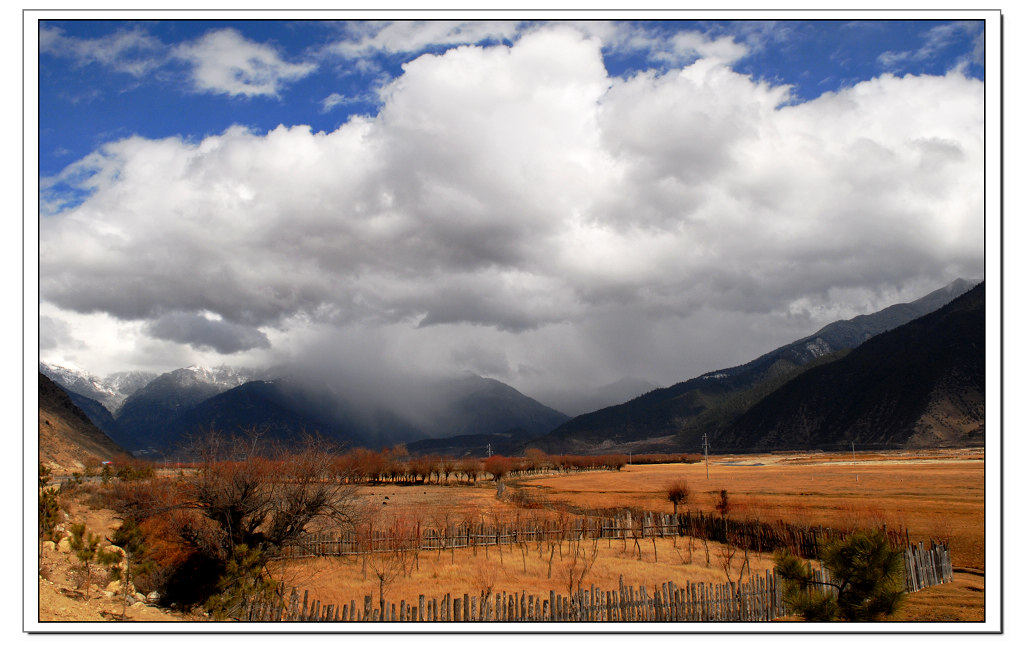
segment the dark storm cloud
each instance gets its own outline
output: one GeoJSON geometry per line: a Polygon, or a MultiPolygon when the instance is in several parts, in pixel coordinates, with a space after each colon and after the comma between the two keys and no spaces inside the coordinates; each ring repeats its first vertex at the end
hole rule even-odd
{"type": "Polygon", "coordinates": [[[148,334],[158,338],[190,345],[198,349],[212,349],[218,353],[227,354],[258,348],[268,348],[270,343],[266,335],[254,328],[221,320],[214,320],[202,315],[176,312],[163,315],[148,324],[148,334]]]}

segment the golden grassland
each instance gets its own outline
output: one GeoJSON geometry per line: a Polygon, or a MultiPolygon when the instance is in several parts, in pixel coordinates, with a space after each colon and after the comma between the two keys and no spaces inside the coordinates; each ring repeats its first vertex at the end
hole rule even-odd
{"type": "MultiPolygon", "coordinates": [[[[417,561],[411,553],[406,560],[408,572],[401,572],[385,589],[388,602],[416,604],[419,596],[441,599],[447,592],[456,597],[479,595],[483,592],[520,592],[547,597],[550,590],[567,595],[573,566],[575,543],[487,546],[420,552],[417,561]]],[[[723,583],[738,580],[745,560],[743,551],[710,542],[706,551],[702,540],[684,537],[639,541],[639,553],[633,540],[583,541],[581,551],[589,557],[596,554],[594,564],[582,583],[588,590],[591,584],[604,590],[618,589],[620,577],[625,585],[655,587],[670,581],[683,585],[687,582],[723,583]]],[[[362,609],[364,596],[371,596],[375,607],[379,598],[379,582],[374,570],[375,563],[383,561],[381,556],[350,555],[346,556],[276,562],[271,572],[287,585],[300,587],[325,604],[348,604],[351,599],[362,609]]],[[[742,579],[746,582],[750,572],[762,575],[773,567],[771,554],[750,552],[742,579]]]]}
{"type": "MultiPolygon", "coordinates": [[[[637,507],[658,512],[672,511],[665,489],[672,481],[685,480],[691,491],[685,509],[711,511],[722,489],[729,491],[732,519],[780,520],[805,525],[907,528],[912,540],[944,539],[950,543],[954,566],[976,570],[958,574],[955,583],[909,596],[897,620],[984,620],[984,450],[871,454],[808,454],[712,457],[709,464],[628,465],[621,471],[602,471],[513,479],[515,487],[545,501],[592,508],[637,507]]],[[[420,593],[429,598],[506,591],[547,595],[550,590],[566,594],[572,562],[571,546],[527,545],[421,552],[385,589],[387,601],[417,603],[420,593]]],[[[617,589],[620,576],[627,585],[660,586],[661,582],[723,582],[737,577],[745,556],[741,550],[729,560],[729,548],[683,537],[642,541],[639,556],[633,540],[585,543],[583,549],[597,558],[582,584],[608,590],[617,589]]],[[[548,509],[520,509],[497,499],[493,484],[475,486],[373,486],[360,488],[360,498],[383,518],[418,521],[425,526],[465,519],[492,522],[511,519],[556,518],[548,509]]],[[[364,595],[379,600],[379,582],[372,565],[364,570],[364,556],[351,556],[279,562],[272,569],[275,575],[324,603],[362,605],[364,595]]],[[[758,575],[772,567],[771,554],[748,553],[749,570],[758,575]]]]}
{"type": "Polygon", "coordinates": [[[879,455],[844,454],[711,457],[707,470],[704,464],[677,464],[628,466],[619,472],[599,472],[523,480],[521,486],[551,500],[596,508],[634,506],[653,511],[672,511],[664,489],[673,480],[685,480],[692,494],[686,508],[711,512],[721,489],[729,491],[732,518],[768,521],[782,520],[797,524],[843,527],[872,527],[907,528],[912,540],[944,539],[950,543],[954,566],[984,569],[984,456],[981,450],[879,455]]]}

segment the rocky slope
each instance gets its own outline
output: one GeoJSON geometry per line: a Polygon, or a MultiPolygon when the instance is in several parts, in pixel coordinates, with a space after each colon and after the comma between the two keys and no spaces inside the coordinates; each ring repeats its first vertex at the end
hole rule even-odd
{"type": "Polygon", "coordinates": [[[39,373],[39,449],[40,461],[50,465],[55,469],[71,472],[83,470],[87,460],[109,460],[118,455],[123,455],[127,452],[95,426],[81,409],[74,405],[66,392],[47,377],[39,373]]]}

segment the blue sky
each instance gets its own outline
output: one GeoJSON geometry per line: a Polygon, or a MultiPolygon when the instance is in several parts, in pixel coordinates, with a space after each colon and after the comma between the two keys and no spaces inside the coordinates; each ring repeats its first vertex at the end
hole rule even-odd
{"type": "Polygon", "coordinates": [[[356,376],[471,373],[498,378],[553,404],[566,387],[598,386],[629,376],[665,385],[740,363],[837,320],[915,299],[958,278],[984,275],[984,23],[975,21],[834,20],[579,22],[43,21],[39,24],[40,357],[101,375],[127,369],[162,371],[194,363],[264,367],[285,362],[341,370],[356,376]]]}
{"type": "MultiPolygon", "coordinates": [[[[401,64],[427,52],[442,52],[448,45],[428,45],[407,53],[373,49],[358,57],[330,53],[332,45],[351,41],[367,27],[316,21],[79,21],[42,21],[41,33],[60,35],[40,52],[40,174],[49,177],[109,140],[136,134],[150,138],[178,135],[197,138],[216,133],[235,123],[266,131],[279,125],[309,124],[314,130],[333,131],[355,113],[374,113],[380,104],[374,90],[385,80],[401,75],[401,64]],[[249,44],[263,48],[284,63],[310,66],[309,72],[293,78],[282,77],[273,90],[249,94],[213,87],[198,90],[194,83],[194,64],[172,55],[175,47],[224,30],[236,31],[249,44]],[[92,52],[116,44],[119,34],[125,47],[114,62],[100,61],[92,52]],[[325,107],[328,97],[342,95],[346,101],[325,107]]],[[[813,21],[677,21],[622,23],[629,28],[645,32],[651,40],[664,40],[679,32],[694,32],[714,38],[732,38],[749,51],[733,65],[735,71],[779,85],[792,85],[794,101],[806,100],[884,74],[940,75],[960,65],[969,76],[983,80],[983,30],[980,21],[813,21]]],[[[603,48],[606,66],[610,75],[625,76],[650,69],[663,71],[673,64],[648,49],[610,44],[603,48]]],[[[515,36],[489,35],[478,42],[510,44],[515,36]]]]}

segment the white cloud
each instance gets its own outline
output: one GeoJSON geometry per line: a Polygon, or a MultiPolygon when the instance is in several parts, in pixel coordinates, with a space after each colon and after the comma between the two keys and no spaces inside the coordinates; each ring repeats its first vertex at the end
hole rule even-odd
{"type": "Polygon", "coordinates": [[[886,69],[892,71],[899,71],[905,62],[918,62],[931,60],[947,47],[956,39],[965,36],[970,37],[975,45],[971,56],[970,61],[959,61],[958,66],[967,63],[983,64],[984,32],[980,22],[961,21],[936,25],[922,34],[923,43],[918,49],[902,51],[886,51],[878,56],[878,61],[886,69]]]}
{"type": "Polygon", "coordinates": [[[163,44],[140,28],[120,30],[108,36],[92,39],[84,39],[68,36],[59,28],[44,25],[39,29],[39,51],[44,54],[73,59],[80,65],[99,64],[136,77],[142,77],[163,63],[165,48],[163,44]]]}
{"type": "Polygon", "coordinates": [[[351,99],[339,93],[332,93],[321,102],[321,108],[322,112],[328,112],[337,106],[347,104],[351,102],[351,99]]]}
{"type": "Polygon", "coordinates": [[[982,275],[982,83],[953,72],[941,77],[882,77],[799,105],[787,106],[788,91],[737,74],[721,63],[738,52],[719,42],[705,42],[706,52],[723,52],[668,72],[610,79],[603,66],[600,40],[563,26],[526,32],[513,46],[461,47],[416,58],[383,91],[380,115],[353,119],[330,134],[295,125],[257,134],[237,127],[199,142],[134,138],[111,143],[65,173],[64,181],[93,191],[82,204],[42,218],[40,293],[69,324],[76,314],[106,313],[114,323],[132,324],[139,350],[153,353],[168,341],[269,358],[300,353],[310,341],[333,358],[387,356],[395,365],[500,372],[523,389],[549,387],[582,376],[598,385],[629,374],[669,383],[747,359],[819,327],[805,308],[822,305],[823,314],[851,316],[873,297],[913,299],[921,287],[935,288],[957,277],[982,275]]]}
{"type": "Polygon", "coordinates": [[[423,21],[373,22],[365,21],[345,23],[345,34],[330,46],[330,52],[349,58],[358,58],[377,53],[418,53],[428,48],[473,44],[491,41],[515,40],[522,24],[518,21],[455,21],[429,20],[423,21]]]}
{"type": "Polygon", "coordinates": [[[207,33],[195,41],[174,48],[174,56],[193,65],[193,82],[197,90],[231,95],[254,96],[277,96],[284,85],[307,76],[317,69],[314,63],[290,63],[283,60],[275,49],[270,46],[250,41],[233,29],[224,29],[207,33]]]}

